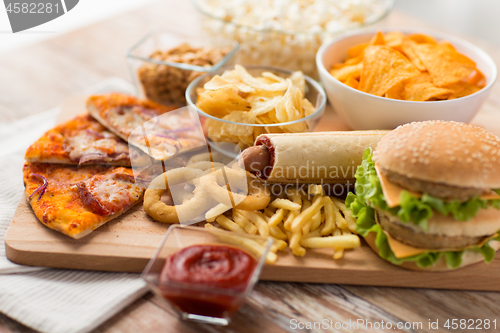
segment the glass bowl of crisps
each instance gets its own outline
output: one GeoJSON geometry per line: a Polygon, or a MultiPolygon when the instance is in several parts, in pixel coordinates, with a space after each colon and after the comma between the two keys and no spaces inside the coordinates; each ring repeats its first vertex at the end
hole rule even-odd
{"type": "Polygon", "coordinates": [[[469,123],[477,113],[490,94],[497,77],[497,69],[491,57],[478,47],[462,39],[450,35],[429,31],[410,29],[386,28],[378,30],[368,30],[345,34],[325,43],[318,51],[316,61],[322,84],[335,111],[352,129],[362,130],[375,129],[391,129],[403,124],[416,121],[437,120],[453,121],[469,123]]]}
{"type": "Polygon", "coordinates": [[[218,143],[232,143],[243,149],[254,144],[256,138],[260,135],[266,133],[289,133],[310,132],[314,131],[324,112],[327,98],[325,92],[318,82],[300,72],[268,66],[245,66],[236,65],[232,67],[225,67],[215,72],[206,74],[193,80],[186,91],[186,99],[189,105],[197,110],[203,128],[208,141],[212,146],[218,143]]]}
{"type": "Polygon", "coordinates": [[[142,276],[153,293],[158,297],[159,305],[168,310],[173,309],[181,319],[217,325],[228,325],[232,317],[244,303],[258,280],[264,264],[275,260],[276,254],[269,250],[273,242],[271,238],[254,235],[236,233],[223,230],[209,224],[204,227],[183,226],[178,224],[170,227],[167,232],[154,255],[144,270],[142,276]]]}

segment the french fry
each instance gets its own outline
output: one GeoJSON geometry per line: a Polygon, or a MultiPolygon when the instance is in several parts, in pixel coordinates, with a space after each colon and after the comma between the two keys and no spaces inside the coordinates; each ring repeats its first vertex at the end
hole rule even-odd
{"type": "Polygon", "coordinates": [[[322,217],[321,211],[318,211],[312,218],[310,230],[313,231],[315,230],[321,225],[322,221],[322,217]]]}
{"type": "Polygon", "coordinates": [[[312,221],[310,221],[306,223],[302,228],[302,234],[304,235],[309,233],[311,229],[311,227],[312,221]]]}
{"type": "Polygon", "coordinates": [[[302,236],[302,239],[306,238],[315,237],[320,237],[322,236],[321,231],[321,229],[319,228],[309,233],[302,236]]]}
{"type": "Polygon", "coordinates": [[[234,222],[238,224],[241,227],[249,234],[257,234],[258,229],[255,225],[251,223],[248,219],[240,214],[235,210],[233,210],[233,218],[234,222]]]}
{"type": "Polygon", "coordinates": [[[277,251],[272,251],[274,252],[279,251],[283,251],[288,245],[286,241],[279,239],[273,237],[274,242],[272,246],[272,247],[274,246],[276,250],[277,251]]]}
{"type": "Polygon", "coordinates": [[[298,213],[299,212],[293,211],[289,211],[289,212],[284,222],[284,226],[285,230],[291,230],[291,227],[293,220],[297,217],[298,213]]]}
{"type": "Polygon", "coordinates": [[[219,203],[219,204],[212,208],[208,211],[206,212],[205,217],[207,222],[212,222],[216,220],[216,217],[222,214],[232,208],[228,206],[223,204],[224,203],[219,203]]]}
{"type": "Polygon", "coordinates": [[[270,207],[280,208],[288,210],[296,210],[301,209],[301,205],[300,205],[297,203],[295,203],[287,199],[278,198],[276,199],[270,203],[270,207]]]}
{"type": "Polygon", "coordinates": [[[318,185],[310,184],[308,188],[308,193],[311,195],[319,195],[324,196],[324,190],[322,186],[323,185],[318,185]]]}
{"type": "Polygon", "coordinates": [[[288,240],[288,238],[286,234],[279,228],[276,226],[274,227],[269,227],[269,231],[271,236],[277,239],[284,240],[288,240]]]}
{"type": "Polygon", "coordinates": [[[300,244],[301,240],[301,234],[299,233],[291,233],[291,236],[289,236],[289,246],[295,256],[299,256],[301,257],[305,255],[306,251],[300,244]]]}
{"type": "MultiPolygon", "coordinates": [[[[219,231],[221,230],[208,223],[204,227],[219,237],[223,241],[235,245],[239,246],[259,256],[263,255],[265,250],[265,246],[261,245],[257,241],[239,236],[237,234],[233,235],[228,235],[219,231]]],[[[276,253],[272,252],[268,252],[266,258],[266,264],[274,264],[277,259],[276,253]]]]}
{"type": "Polygon", "coordinates": [[[263,214],[258,211],[253,211],[237,210],[239,213],[245,217],[256,226],[261,236],[268,237],[269,235],[269,226],[263,215],[263,214]]]}
{"type": "Polygon", "coordinates": [[[335,222],[335,218],[336,216],[334,211],[335,207],[335,206],[331,198],[327,196],[326,195],[323,199],[324,203],[325,223],[321,231],[322,236],[323,235],[328,235],[332,233],[336,226],[335,222]]]}
{"type": "Polygon", "coordinates": [[[360,247],[360,238],[356,235],[342,235],[340,236],[318,237],[311,237],[300,240],[300,244],[304,247],[309,248],[339,248],[350,249],[360,247]]]}
{"type": "Polygon", "coordinates": [[[323,205],[323,201],[321,196],[320,195],[316,195],[313,199],[313,201],[310,207],[304,210],[293,220],[291,228],[292,232],[296,233],[300,232],[302,228],[316,213],[317,212],[321,209],[323,205]]]}
{"type": "Polygon", "coordinates": [[[271,228],[276,226],[283,221],[283,219],[286,213],[286,210],[282,208],[279,208],[270,218],[268,221],[268,223],[271,228]]]}
{"type": "Polygon", "coordinates": [[[264,215],[268,217],[273,217],[271,216],[275,215],[275,211],[271,208],[268,207],[264,209],[264,215]]]}
{"type": "Polygon", "coordinates": [[[237,224],[228,218],[223,215],[219,215],[216,219],[216,221],[222,228],[239,233],[245,233],[246,235],[246,231],[237,224]]]}
{"type": "Polygon", "coordinates": [[[334,251],[333,259],[336,260],[340,259],[342,258],[344,253],[344,249],[342,248],[335,248],[334,251]]]}

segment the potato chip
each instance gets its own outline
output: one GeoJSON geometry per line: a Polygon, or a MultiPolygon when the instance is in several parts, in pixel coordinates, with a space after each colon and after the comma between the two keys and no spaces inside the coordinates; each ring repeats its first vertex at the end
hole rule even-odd
{"type": "Polygon", "coordinates": [[[349,86],[355,89],[358,89],[359,83],[360,82],[353,77],[351,76],[350,75],[344,83],[349,86]]]}
{"type": "Polygon", "coordinates": [[[405,56],[421,71],[426,71],[426,67],[424,65],[422,61],[418,56],[415,50],[416,42],[408,38],[405,38],[402,43],[402,51],[405,56]]]}
{"type": "Polygon", "coordinates": [[[436,40],[432,37],[424,34],[409,34],[408,36],[409,38],[417,43],[437,44],[436,40]]]}
{"type": "Polygon", "coordinates": [[[295,86],[299,88],[303,96],[307,95],[306,94],[306,84],[305,79],[302,72],[300,71],[295,71],[290,77],[290,79],[295,86]]]}
{"type": "Polygon", "coordinates": [[[244,93],[248,93],[256,91],[255,90],[255,89],[243,83],[239,82],[230,82],[225,80],[225,79],[218,75],[215,75],[209,82],[205,83],[204,87],[203,88],[207,90],[215,90],[228,87],[234,87],[240,91],[244,93]]]}
{"type": "Polygon", "coordinates": [[[351,77],[355,79],[359,79],[363,68],[363,63],[359,63],[359,64],[348,66],[343,67],[338,69],[332,69],[330,72],[331,75],[340,81],[343,82],[349,77],[351,77]]]}
{"type": "Polygon", "coordinates": [[[283,91],[287,90],[288,86],[288,81],[284,82],[278,82],[270,84],[266,84],[249,74],[243,66],[239,65],[235,65],[235,69],[236,73],[240,78],[242,82],[254,88],[262,90],[273,91],[283,91]]]}
{"type": "Polygon", "coordinates": [[[309,100],[305,98],[303,98],[302,103],[303,101],[304,116],[306,116],[306,117],[314,113],[316,110],[315,108],[309,100]]]}
{"type": "Polygon", "coordinates": [[[207,90],[203,93],[198,95],[197,107],[207,113],[216,117],[223,117],[234,111],[248,111],[251,107],[249,103],[239,94],[239,90],[233,86],[227,86],[223,88],[215,90],[207,90]]]}
{"type": "Polygon", "coordinates": [[[398,83],[406,79],[420,75],[420,71],[405,57],[401,53],[386,46],[380,46],[376,45],[367,47],[364,52],[363,67],[359,84],[359,90],[382,97],[388,90],[398,83]]]}
{"type": "Polygon", "coordinates": [[[262,97],[258,99],[254,99],[251,103],[250,101],[251,108],[251,112],[256,116],[259,116],[275,109],[276,104],[280,101],[282,97],[280,96],[275,96],[277,97],[267,98],[262,97]]]}
{"type": "Polygon", "coordinates": [[[430,74],[434,85],[439,87],[455,83],[467,79],[472,74],[475,69],[475,63],[463,55],[458,54],[455,49],[448,44],[444,43],[435,45],[429,44],[417,44],[415,47],[416,52],[430,74]]]}
{"type": "Polygon", "coordinates": [[[439,88],[433,85],[431,81],[431,77],[425,72],[417,77],[407,80],[404,85],[404,94],[406,100],[415,101],[427,101],[431,99],[445,99],[453,92],[449,89],[439,88]]]}

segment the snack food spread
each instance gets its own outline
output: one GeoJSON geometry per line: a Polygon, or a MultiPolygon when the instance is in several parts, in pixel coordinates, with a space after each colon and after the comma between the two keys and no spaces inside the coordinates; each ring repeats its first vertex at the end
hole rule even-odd
{"type": "Polygon", "coordinates": [[[437,41],[432,37],[420,34],[412,34],[406,35],[398,31],[394,31],[384,34],[379,31],[369,42],[351,47],[347,52],[347,57],[344,63],[333,65],[330,74],[340,81],[353,88],[377,96],[401,100],[418,101],[429,101],[453,99],[463,97],[477,92],[486,85],[485,77],[476,66],[475,62],[459,52],[448,41],[437,41]]]}

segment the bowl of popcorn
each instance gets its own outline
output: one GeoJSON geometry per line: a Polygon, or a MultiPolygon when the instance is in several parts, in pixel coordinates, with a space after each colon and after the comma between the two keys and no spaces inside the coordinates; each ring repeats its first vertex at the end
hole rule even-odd
{"type": "Polygon", "coordinates": [[[319,83],[299,71],[295,71],[266,66],[246,66],[236,65],[232,67],[222,68],[213,73],[208,73],[193,80],[186,91],[186,98],[190,107],[194,107],[198,113],[203,128],[209,143],[231,143],[242,149],[253,145],[258,135],[268,133],[294,133],[314,131],[325,109],[326,101],[326,95],[319,83]]]}
{"type": "Polygon", "coordinates": [[[222,67],[231,64],[234,56],[237,52],[240,45],[236,42],[219,39],[211,39],[200,37],[192,37],[161,31],[148,34],[127,51],[127,57],[130,73],[133,79],[137,94],[142,98],[146,98],[161,104],[173,105],[186,105],[185,92],[190,82],[196,78],[208,72],[212,72],[222,67]]]}
{"type": "Polygon", "coordinates": [[[214,36],[221,36],[240,43],[240,50],[237,62],[243,64],[270,65],[295,70],[300,70],[307,75],[317,78],[317,72],[314,64],[315,54],[322,43],[341,32],[366,26],[379,21],[389,13],[393,6],[395,0],[335,0],[318,0],[314,1],[292,0],[194,0],[196,7],[204,16],[202,22],[205,31],[214,36]]]}

